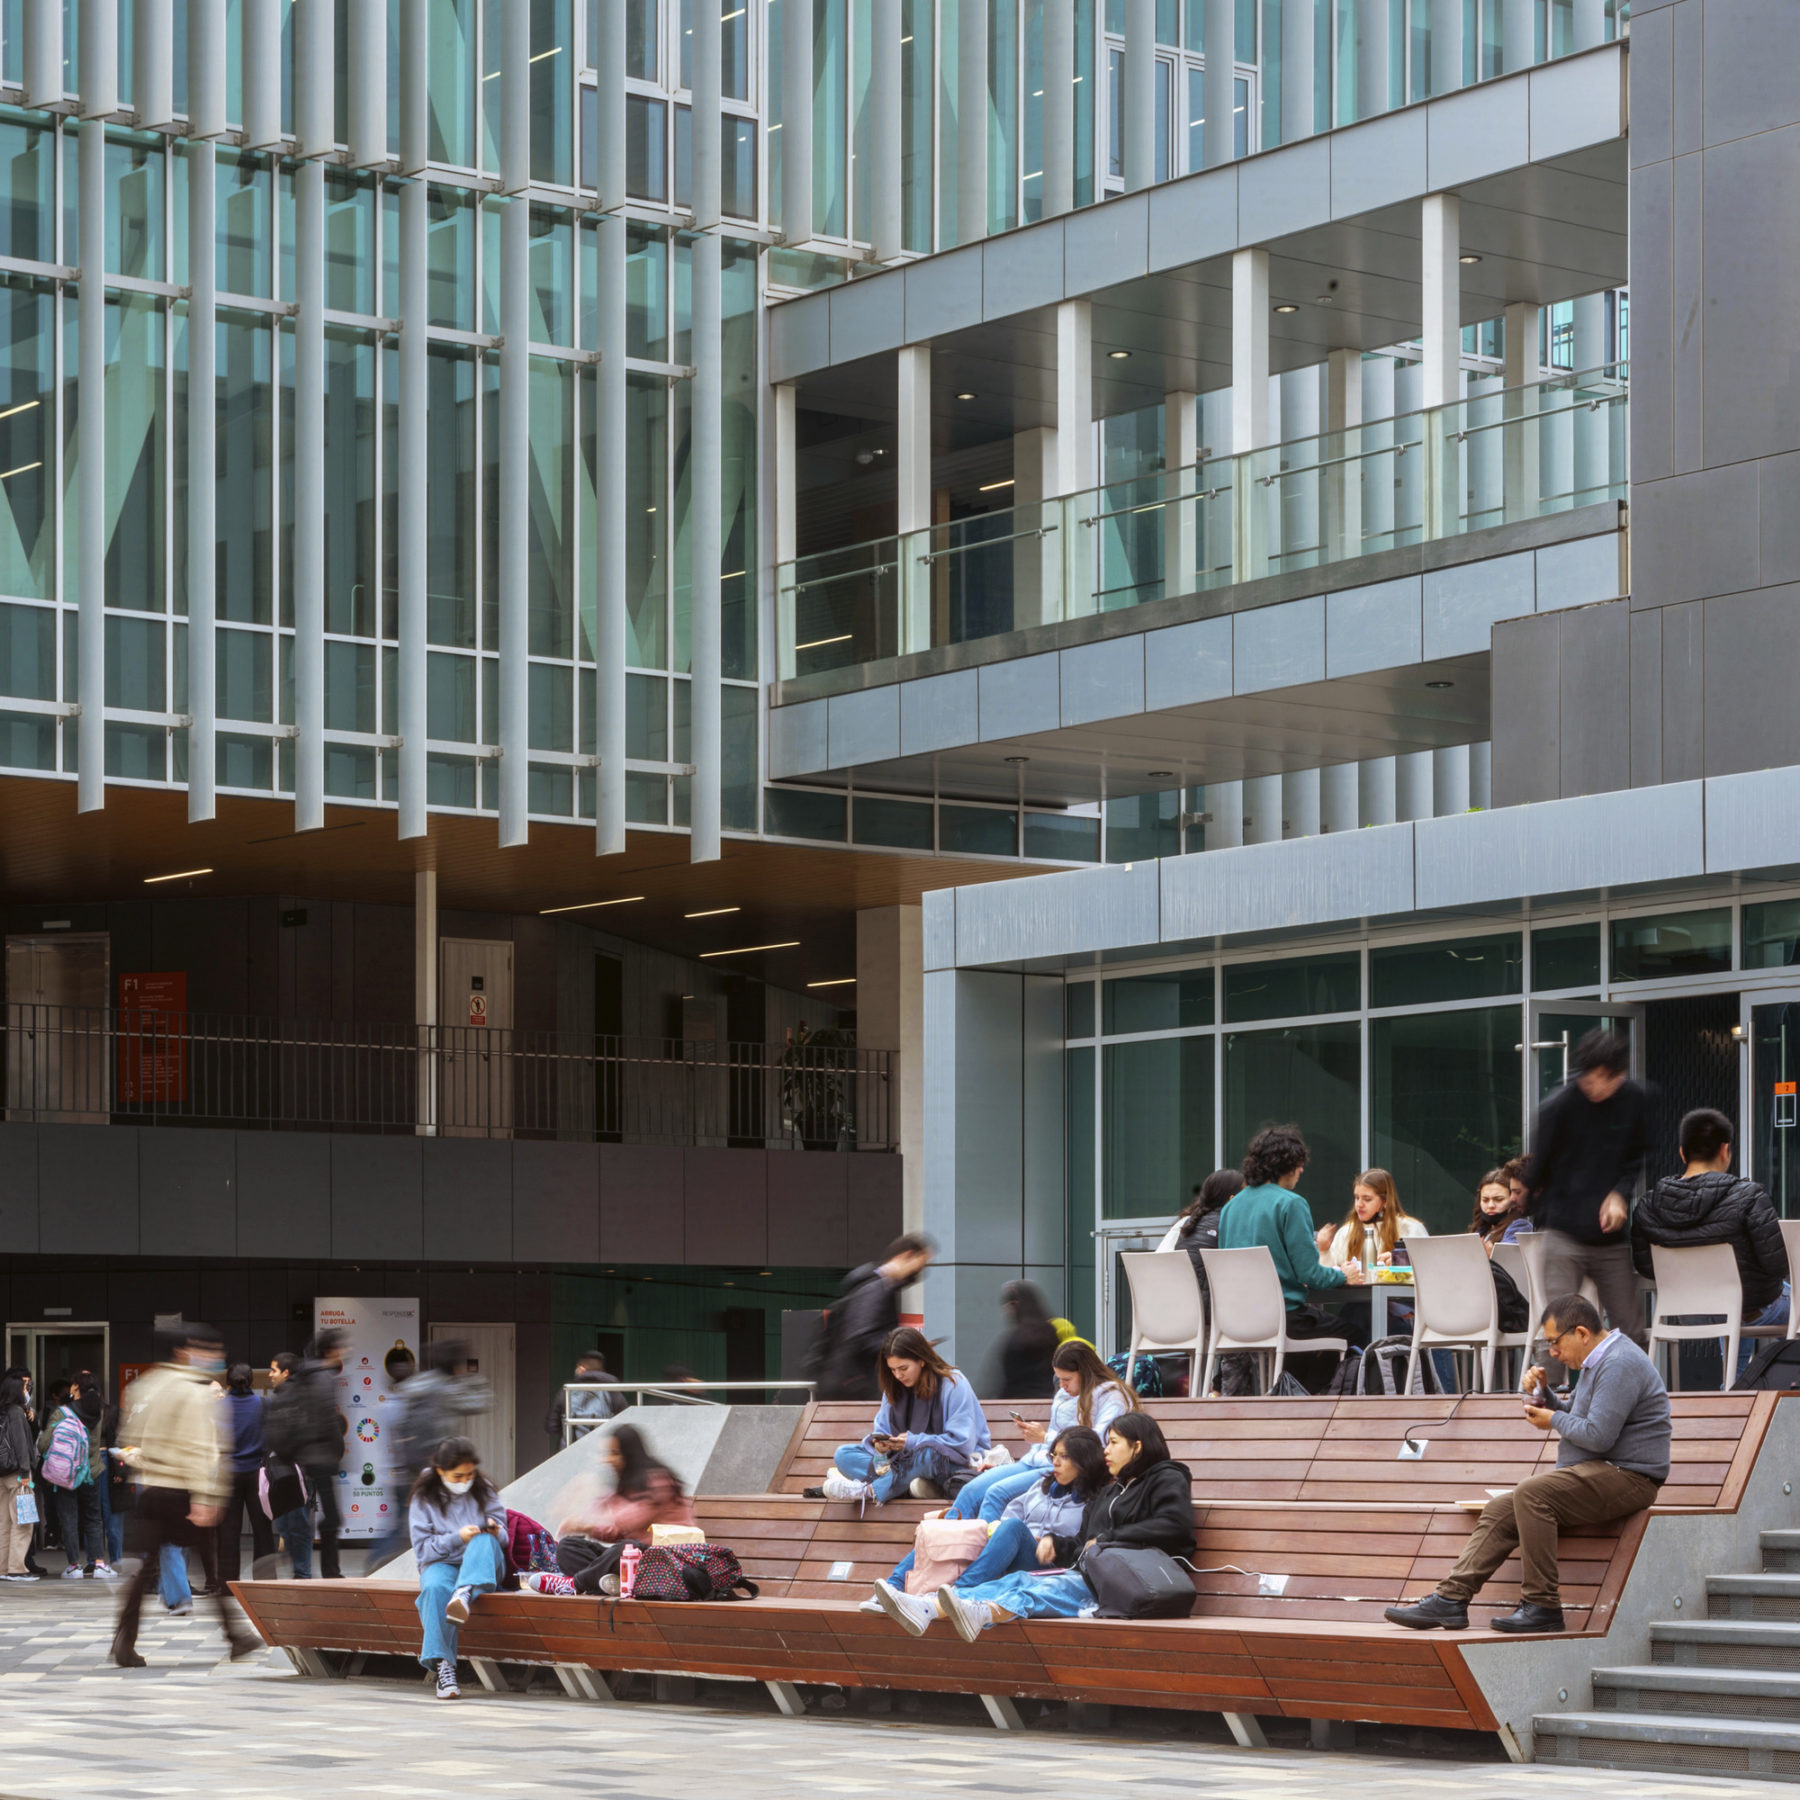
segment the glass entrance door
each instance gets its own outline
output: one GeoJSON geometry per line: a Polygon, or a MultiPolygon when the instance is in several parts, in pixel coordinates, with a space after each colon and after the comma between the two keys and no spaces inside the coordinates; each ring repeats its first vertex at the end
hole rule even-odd
{"type": "Polygon", "coordinates": [[[1529,1057],[1532,1104],[1534,1108],[1569,1077],[1574,1049],[1589,1030],[1603,1027],[1626,1036],[1630,1044],[1632,1077],[1643,1078],[1643,1005],[1572,1001],[1534,1002],[1529,1010],[1530,1040],[1524,1047],[1529,1057]]]}
{"type": "Polygon", "coordinates": [[[8,1367],[22,1367],[32,1371],[34,1403],[38,1405],[40,1424],[45,1416],[41,1409],[52,1385],[86,1371],[99,1376],[110,1399],[117,1399],[109,1358],[109,1328],[105,1322],[73,1322],[53,1324],[9,1324],[7,1328],[8,1367]]]}
{"type": "Polygon", "coordinates": [[[1738,1151],[1738,1166],[1765,1187],[1781,1217],[1800,1217],[1800,992],[1747,993],[1743,998],[1751,1046],[1747,1115],[1751,1123],[1747,1141],[1738,1151]]]}

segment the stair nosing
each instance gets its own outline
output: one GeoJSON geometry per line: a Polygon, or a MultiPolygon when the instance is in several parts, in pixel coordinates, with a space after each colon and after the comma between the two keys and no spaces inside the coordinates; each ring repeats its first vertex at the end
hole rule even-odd
{"type": "Polygon", "coordinates": [[[1791,1692],[1794,1698],[1800,1698],[1800,1671],[1792,1672],[1698,1665],[1648,1664],[1595,1668],[1590,1675],[1595,1684],[1677,1690],[1689,1685],[1715,1690],[1757,1692],[1791,1692]]]}
{"type": "Polygon", "coordinates": [[[1746,1748],[1800,1748],[1800,1721],[1767,1721],[1736,1718],[1714,1722],[1656,1713],[1596,1710],[1533,1716],[1534,1737],[1552,1737],[1563,1734],[1597,1738],[1611,1737],[1630,1741],[1746,1748]]]}

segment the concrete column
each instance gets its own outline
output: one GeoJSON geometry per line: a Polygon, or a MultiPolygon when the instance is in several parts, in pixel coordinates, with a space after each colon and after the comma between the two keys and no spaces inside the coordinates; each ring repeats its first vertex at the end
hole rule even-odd
{"type": "Polygon", "coordinates": [[[1446,816],[1466,812],[1470,805],[1470,758],[1467,744],[1442,748],[1432,752],[1432,816],[1446,816]]]}
{"type": "Polygon", "coordinates": [[[1122,154],[1125,191],[1137,192],[1154,184],[1156,164],[1156,119],[1155,96],[1156,66],[1156,0],[1126,0],[1122,81],[1122,154]]]}
{"type": "Polygon", "coordinates": [[[1389,18],[1390,0],[1356,0],[1357,111],[1359,119],[1371,118],[1388,110],[1395,103],[1390,94],[1389,18]]]}
{"type": "Polygon", "coordinates": [[[1206,803],[1203,810],[1211,814],[1211,821],[1204,826],[1205,845],[1208,850],[1241,847],[1244,842],[1244,783],[1240,781],[1207,782],[1205,789],[1206,803]]]}
{"type": "Polygon", "coordinates": [[[986,237],[988,220],[988,14],[989,0],[960,0],[959,11],[957,110],[957,202],[958,242],[965,244],[977,242],[986,237]]]}
{"type": "Polygon", "coordinates": [[[1442,406],[1457,398],[1461,343],[1460,296],[1460,203],[1456,194],[1442,193],[1427,195],[1421,204],[1422,238],[1421,280],[1423,317],[1422,336],[1423,407],[1442,406]]]}
{"type": "Polygon", "coordinates": [[[188,63],[189,140],[215,139],[226,131],[226,0],[189,0],[187,49],[188,63]]]}
{"type": "Polygon", "coordinates": [[[354,4],[347,11],[349,41],[345,47],[348,78],[347,133],[351,165],[365,168],[383,166],[388,159],[387,78],[387,21],[384,7],[354,4]]]}
{"type": "Polygon", "coordinates": [[[1574,15],[1574,46],[1577,51],[1596,47],[1605,41],[1604,0],[1575,0],[1574,15]]]}
{"type": "Polygon", "coordinates": [[[401,166],[408,179],[399,187],[399,289],[397,495],[399,643],[397,647],[398,807],[398,837],[407,840],[427,836],[427,595],[428,521],[427,188],[421,177],[428,161],[427,91],[429,0],[402,0],[400,23],[401,166]]]}
{"type": "Polygon", "coordinates": [[[1324,486],[1326,516],[1323,525],[1328,558],[1339,559],[1362,553],[1364,478],[1371,472],[1361,462],[1348,460],[1362,447],[1363,359],[1360,349],[1330,351],[1326,365],[1326,432],[1331,440],[1325,452],[1331,463],[1324,486]]]}
{"type": "Polygon", "coordinates": [[[1044,0],[1042,15],[1044,87],[1042,117],[1042,209],[1044,218],[1057,217],[1073,209],[1075,174],[1075,47],[1076,13],[1074,0],[1044,0]]]}
{"type": "Polygon", "coordinates": [[[1468,745],[1469,761],[1469,806],[1485,811],[1491,804],[1491,741],[1468,745]]]}
{"type": "Polygon", "coordinates": [[[1435,816],[1434,789],[1434,752],[1423,751],[1394,757],[1395,777],[1395,816],[1398,821],[1428,819],[1435,816]]]}
{"type": "Polygon", "coordinates": [[[437,870],[427,869],[415,871],[415,1022],[422,1028],[419,1062],[419,1086],[416,1135],[435,1136],[437,1104],[437,1064],[433,1034],[438,1023],[438,966],[437,870]]]}
{"type": "Polygon", "coordinates": [[[82,120],[110,118],[120,111],[118,88],[118,0],[78,0],[78,56],[79,116],[82,120]]]}
{"type": "Polygon", "coordinates": [[[1280,842],[1284,834],[1284,777],[1279,774],[1247,777],[1243,783],[1243,844],[1280,842]]]}
{"type": "Polygon", "coordinates": [[[901,0],[871,0],[870,91],[871,216],[866,230],[876,262],[894,261],[904,250],[902,224],[902,72],[903,65],[901,0]]]}
{"type": "MultiPolygon", "coordinates": [[[[1573,487],[1577,506],[1601,499],[1609,480],[1610,415],[1605,411],[1593,412],[1582,406],[1573,411],[1573,487]]],[[[1577,374],[1590,374],[1607,362],[1606,296],[1601,293],[1578,297],[1573,303],[1573,368],[1577,374]]]]}
{"type": "Polygon", "coordinates": [[[1359,826],[1391,824],[1397,820],[1397,770],[1394,756],[1366,760],[1356,765],[1358,795],[1357,800],[1359,826]]]}
{"type": "Polygon", "coordinates": [[[79,337],[78,380],[80,442],[75,501],[79,534],[76,562],[79,617],[77,700],[81,709],[76,728],[79,759],[78,810],[84,813],[104,807],[104,620],[107,525],[106,492],[105,292],[104,283],[106,203],[104,123],[86,119],[78,128],[78,255],[80,274],[77,307],[79,337]]]}
{"type": "Polygon", "coordinates": [[[1431,66],[1430,92],[1435,97],[1457,91],[1463,85],[1464,65],[1464,0],[1430,0],[1431,66]]]}
{"type": "Polygon", "coordinates": [[[1536,516],[1540,495],[1540,427],[1538,417],[1540,396],[1535,384],[1539,379],[1540,308],[1534,303],[1520,302],[1507,305],[1504,315],[1503,426],[1504,449],[1502,474],[1505,516],[1508,520],[1536,516]]]}
{"type": "MultiPolygon", "coordinates": [[[[1206,62],[1203,85],[1207,121],[1203,137],[1204,160],[1207,167],[1221,166],[1235,158],[1235,42],[1236,0],[1206,0],[1205,19],[1206,62]]],[[[1185,104],[1184,98],[1177,98],[1177,106],[1185,104]]]]}
{"type": "Polygon", "coordinates": [[[1247,248],[1232,253],[1232,455],[1263,447],[1269,440],[1269,252],[1259,248],[1247,248]]]}
{"type": "Polygon", "coordinates": [[[282,142],[281,113],[282,48],[279,0],[242,0],[241,37],[242,68],[241,72],[243,145],[250,150],[277,147],[282,142]]]}
{"type": "Polygon", "coordinates": [[[25,0],[22,21],[22,63],[25,105],[33,111],[62,110],[66,83],[64,64],[63,0],[25,0]]]}
{"type": "MultiPolygon", "coordinates": [[[[139,130],[171,130],[175,123],[173,103],[173,37],[172,0],[137,0],[134,23],[133,108],[139,130]]],[[[190,13],[190,31],[195,22],[190,13]]]]}
{"type": "Polygon", "coordinates": [[[924,1081],[924,989],[920,906],[894,905],[857,913],[857,1036],[859,1047],[894,1052],[889,1096],[890,1128],[902,1154],[904,1191],[903,1230],[914,1231],[925,1229],[924,1081]]]}
{"type": "MultiPolygon", "coordinates": [[[[627,352],[627,225],[621,210],[626,204],[625,55],[624,8],[598,8],[596,202],[605,214],[597,226],[597,328],[600,363],[596,373],[596,658],[594,703],[596,726],[596,855],[620,854],[627,848],[626,783],[627,532],[624,469],[628,407],[627,352]]],[[[810,198],[810,33],[800,32],[807,53],[807,105],[793,110],[804,113],[807,191],[810,198]]]]}
{"type": "Polygon", "coordinates": [[[332,0],[294,0],[293,23],[293,122],[299,156],[310,158],[331,156],[335,148],[335,7],[332,0]]]}
{"type": "Polygon", "coordinates": [[[691,759],[697,771],[692,778],[690,857],[695,863],[717,860],[721,854],[722,644],[721,589],[722,481],[722,244],[717,232],[721,214],[721,40],[717,18],[693,35],[693,202],[696,237],[692,253],[693,361],[691,544],[691,759]]]}
{"type": "MultiPolygon", "coordinates": [[[[1040,536],[1019,537],[1013,544],[1013,629],[1020,629],[1061,618],[1062,529],[1040,536]]],[[[1038,427],[1015,433],[1013,440],[1014,500],[1021,531],[1044,519],[1043,504],[1056,498],[1058,434],[1054,428],[1038,427]]]]}
{"type": "Polygon", "coordinates": [[[500,181],[504,198],[500,221],[499,321],[503,340],[499,358],[497,607],[498,615],[498,842],[501,848],[523,845],[529,840],[529,327],[530,317],[528,188],[530,180],[530,19],[528,0],[503,0],[499,9],[500,181]]]}
{"type": "Polygon", "coordinates": [[[1314,134],[1316,118],[1316,81],[1315,56],[1316,0],[1282,0],[1281,27],[1282,74],[1280,99],[1283,143],[1292,142],[1314,134]]]}
{"type": "MultiPolygon", "coordinates": [[[[1284,559],[1298,552],[1313,552],[1325,543],[1321,535],[1325,479],[1317,468],[1291,476],[1268,489],[1271,505],[1269,522],[1270,540],[1284,559]]],[[[1273,442],[1290,443],[1300,440],[1317,442],[1321,429],[1322,370],[1315,364],[1278,374],[1272,380],[1279,416],[1272,433],[1273,442]]]]}
{"type": "MultiPolygon", "coordinates": [[[[781,46],[783,115],[779,122],[782,154],[782,235],[788,244],[804,244],[813,236],[813,96],[814,92],[812,6],[805,0],[783,7],[781,46]]],[[[601,96],[623,89],[623,41],[621,36],[619,88],[608,90],[605,71],[601,71],[601,96]]],[[[622,33],[624,7],[611,8],[619,15],[619,29],[622,33]]]]}
{"type": "Polygon", "coordinates": [[[1321,829],[1322,799],[1321,771],[1315,769],[1287,772],[1282,778],[1283,836],[1299,838],[1318,835],[1321,829]]]}
{"type": "Polygon", "coordinates": [[[794,645],[797,639],[793,565],[797,548],[797,473],[796,390],[790,383],[773,386],[771,414],[774,470],[774,559],[777,575],[776,650],[778,680],[792,679],[796,672],[794,645]]]}
{"type": "Polygon", "coordinates": [[[1531,67],[1535,60],[1535,0],[1502,0],[1502,72],[1509,75],[1531,67]]]}
{"type": "Polygon", "coordinates": [[[1083,492],[1095,486],[1093,467],[1092,332],[1091,304],[1083,299],[1059,303],[1056,314],[1058,347],[1057,380],[1057,492],[1065,495],[1083,492]]]}
{"type": "Polygon", "coordinates": [[[1324,832],[1340,832],[1358,829],[1360,822],[1359,764],[1345,763],[1322,768],[1319,773],[1320,830],[1324,832]]]}
{"type": "Polygon", "coordinates": [[[898,448],[897,487],[897,530],[902,534],[926,529],[931,523],[932,493],[932,449],[931,349],[928,343],[903,347],[897,355],[897,426],[898,448]]]}
{"type": "Polygon", "coordinates": [[[1199,396],[1191,391],[1173,391],[1164,395],[1164,598],[1197,592],[1199,552],[1199,503],[1194,497],[1203,485],[1197,465],[1200,447],[1198,426],[1199,396]]]}

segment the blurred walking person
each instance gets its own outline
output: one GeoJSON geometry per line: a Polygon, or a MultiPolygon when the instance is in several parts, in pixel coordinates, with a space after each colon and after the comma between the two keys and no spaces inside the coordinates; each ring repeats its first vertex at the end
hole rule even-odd
{"type": "MultiPolygon", "coordinates": [[[[185,1557],[185,1549],[216,1528],[229,1488],[213,1378],[223,1367],[223,1347],[216,1330],[190,1322],[171,1333],[169,1360],[143,1375],[132,1385],[126,1435],[134,1447],[134,1472],[139,1485],[138,1513],[147,1538],[145,1558],[126,1591],[110,1656],[122,1669],[146,1666],[135,1646],[144,1596],[157,1579],[164,1556],[185,1557]]],[[[223,1595],[213,1595],[221,1626],[234,1661],[259,1648],[259,1639],[236,1628],[223,1595]]]]}
{"type": "Polygon", "coordinates": [[[265,1463],[269,1509],[273,1534],[281,1538],[292,1561],[294,1579],[312,1578],[313,1527],[309,1492],[296,1455],[304,1443],[306,1402],[302,1388],[294,1383],[302,1361],[294,1352],[277,1352],[269,1366],[270,1387],[264,1410],[265,1463]]]}
{"type": "Polygon", "coordinates": [[[35,1520],[35,1496],[33,1488],[33,1441],[26,1412],[23,1382],[11,1373],[0,1384],[0,1580],[17,1584],[40,1579],[27,1566],[35,1520]]]}
{"type": "MultiPolygon", "coordinates": [[[[439,1446],[451,1438],[462,1439],[467,1419],[486,1412],[493,1406],[490,1383],[471,1369],[469,1345],[460,1339],[436,1339],[423,1347],[424,1366],[402,1384],[399,1394],[401,1409],[397,1426],[393,1428],[393,1491],[410,1495],[416,1480],[431,1464],[439,1446]]],[[[394,1508],[389,1529],[370,1546],[363,1572],[366,1577],[400,1553],[409,1540],[409,1521],[394,1508]]]]}
{"type": "Polygon", "coordinates": [[[100,1506],[105,1565],[115,1578],[123,1552],[124,1512],[129,1506],[129,1491],[124,1479],[123,1466],[116,1454],[119,1414],[117,1405],[108,1401],[102,1380],[91,1371],[83,1371],[75,1380],[76,1411],[87,1428],[94,1451],[95,1482],[100,1506]]]}
{"type": "Polygon", "coordinates": [[[261,1474],[265,1455],[263,1399],[254,1391],[251,1367],[241,1363],[230,1367],[226,1394],[220,1403],[230,1486],[224,1516],[218,1531],[217,1564],[221,1588],[240,1577],[242,1536],[246,1514],[250,1525],[254,1561],[274,1554],[272,1525],[260,1502],[261,1474]]]}
{"type": "Polygon", "coordinates": [[[318,1501],[320,1572],[324,1579],[340,1579],[338,1474],[343,1457],[347,1423],[339,1407],[337,1384],[348,1340],[343,1332],[329,1329],[319,1334],[283,1385],[281,1397],[286,1436],[280,1453],[298,1465],[310,1494],[318,1501]]]}

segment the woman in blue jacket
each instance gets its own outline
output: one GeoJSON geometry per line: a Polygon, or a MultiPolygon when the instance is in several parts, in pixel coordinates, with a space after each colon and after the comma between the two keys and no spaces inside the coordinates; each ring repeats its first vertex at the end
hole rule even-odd
{"type": "Polygon", "coordinates": [[[937,1498],[992,1444],[987,1421],[968,1378],[945,1363],[922,1333],[909,1326],[894,1331],[883,1345],[879,1373],[883,1396],[871,1429],[859,1444],[841,1446],[834,1455],[834,1478],[828,1478],[824,1491],[832,1499],[874,1499],[878,1505],[910,1493],[917,1498],[937,1498]]]}
{"type": "Polygon", "coordinates": [[[466,1436],[444,1439],[412,1487],[409,1514],[410,1536],[420,1576],[416,1606],[424,1629],[420,1663],[436,1670],[435,1692],[439,1699],[460,1698],[456,1675],[458,1625],[466,1621],[476,1599],[498,1587],[503,1577],[507,1516],[492,1484],[481,1472],[476,1446],[466,1436]]]}

